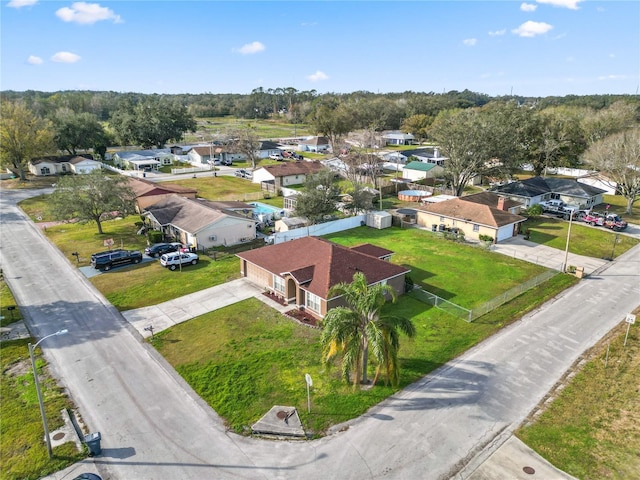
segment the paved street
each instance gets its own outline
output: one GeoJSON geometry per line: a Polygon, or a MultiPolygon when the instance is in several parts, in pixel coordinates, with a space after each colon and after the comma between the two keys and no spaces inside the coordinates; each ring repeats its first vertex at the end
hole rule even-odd
{"type": "Polygon", "coordinates": [[[102,432],[103,455],[95,459],[95,465],[105,479],[123,479],[330,478],[466,478],[473,471],[460,469],[469,462],[474,466],[509,438],[510,434],[584,350],[590,347],[640,303],[640,247],[635,248],[576,286],[446,365],[378,405],[362,417],[339,427],[331,436],[307,442],[276,442],[244,437],[227,432],[214,411],[204,404],[166,363],[63,255],[46,241],[41,232],[12,205],[25,193],[3,190],[1,200],[0,265],[35,336],[40,337],[67,327],[70,334],[49,339],[41,345],[56,374],[69,390],[90,430],[102,432]]]}

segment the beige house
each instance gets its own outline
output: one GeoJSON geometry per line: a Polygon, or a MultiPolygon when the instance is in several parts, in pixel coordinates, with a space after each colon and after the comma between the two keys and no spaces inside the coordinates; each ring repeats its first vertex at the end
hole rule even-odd
{"type": "Polygon", "coordinates": [[[405,275],[410,272],[408,268],[389,262],[392,252],[386,249],[369,244],[360,245],[349,248],[318,237],[309,236],[287,242],[239,253],[241,274],[249,280],[280,298],[286,303],[306,311],[319,318],[324,317],[329,309],[344,304],[340,297],[329,298],[328,293],[331,287],[341,282],[350,283],[356,271],[363,273],[369,284],[383,283],[391,286],[399,296],[404,293],[405,275]]]}
{"type": "Polygon", "coordinates": [[[478,194],[465,197],[451,199],[436,203],[427,203],[415,207],[417,215],[417,225],[436,231],[451,230],[463,232],[467,239],[479,239],[481,234],[493,238],[497,242],[510,238],[518,234],[519,225],[527,219],[511,211],[519,211],[521,204],[489,192],[483,192],[478,194]]]}
{"type": "Polygon", "coordinates": [[[69,173],[80,174],[85,174],[102,168],[100,162],[94,160],[92,155],[87,154],[81,155],[50,156],[33,159],[29,162],[28,167],[29,171],[34,175],[39,176],[45,176],[69,173]]]}
{"type": "Polygon", "coordinates": [[[253,208],[250,204],[235,205],[237,208],[229,208],[226,204],[182,197],[177,194],[173,194],[146,208],[144,214],[148,219],[152,228],[163,232],[166,237],[194,247],[200,250],[217,246],[228,246],[250,241],[256,239],[256,223],[252,216],[253,208]]]}

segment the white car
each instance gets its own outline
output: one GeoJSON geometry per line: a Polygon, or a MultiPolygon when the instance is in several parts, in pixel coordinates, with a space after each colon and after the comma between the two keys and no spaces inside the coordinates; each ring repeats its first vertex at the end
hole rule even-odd
{"type": "Polygon", "coordinates": [[[184,252],[183,253],[177,252],[163,254],[160,259],[160,264],[165,267],[171,270],[175,270],[182,266],[191,265],[195,265],[199,262],[199,257],[196,253],[184,252]]]}
{"type": "Polygon", "coordinates": [[[273,153],[269,155],[270,160],[271,159],[280,161],[284,159],[284,157],[279,153],[273,153]]]}

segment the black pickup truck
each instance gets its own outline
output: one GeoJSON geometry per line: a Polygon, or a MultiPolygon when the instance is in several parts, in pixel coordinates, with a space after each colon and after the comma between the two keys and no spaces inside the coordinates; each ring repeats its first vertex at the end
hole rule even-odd
{"type": "Polygon", "coordinates": [[[115,250],[110,252],[103,252],[99,254],[92,255],[91,264],[94,268],[103,271],[107,271],[116,266],[131,264],[136,264],[141,262],[143,257],[140,251],[115,250]]]}

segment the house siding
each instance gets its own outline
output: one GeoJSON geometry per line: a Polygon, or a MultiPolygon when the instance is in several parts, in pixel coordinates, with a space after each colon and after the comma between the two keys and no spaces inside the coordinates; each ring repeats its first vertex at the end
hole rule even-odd
{"type": "MultiPolygon", "coordinates": [[[[469,238],[478,240],[480,235],[487,235],[493,238],[497,238],[498,228],[477,224],[473,222],[469,222],[462,220],[445,217],[443,221],[440,220],[440,215],[433,213],[421,211],[417,211],[417,225],[429,229],[435,224],[437,225],[444,224],[446,228],[458,228],[465,234],[465,238],[469,238]],[[478,231],[474,231],[474,225],[478,225],[478,231]]],[[[508,227],[509,232],[513,231],[513,225],[509,225],[502,228],[508,227]]],[[[509,238],[513,235],[510,233],[509,236],[501,239],[509,238]]]]}
{"type": "Polygon", "coordinates": [[[195,236],[198,248],[209,248],[223,245],[227,246],[236,244],[255,239],[255,224],[252,220],[248,221],[232,217],[226,217],[197,232],[195,236]],[[211,236],[215,236],[215,240],[210,239],[211,236]]]}

